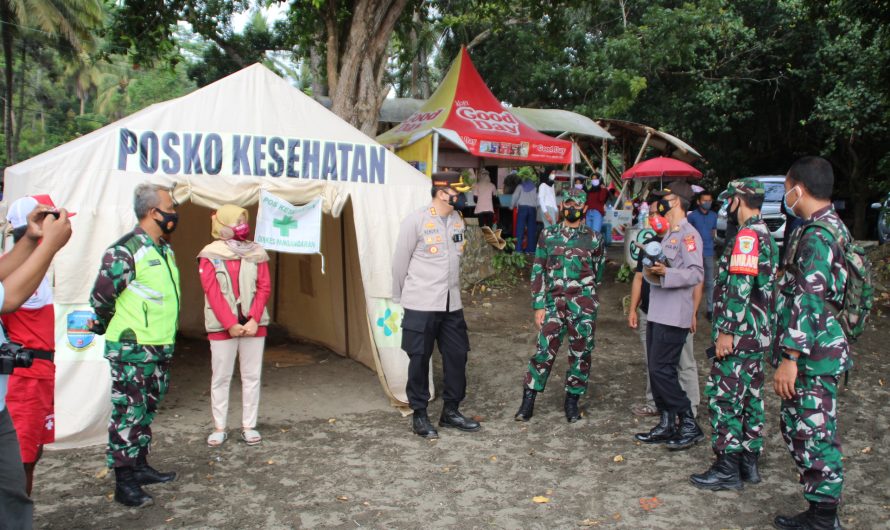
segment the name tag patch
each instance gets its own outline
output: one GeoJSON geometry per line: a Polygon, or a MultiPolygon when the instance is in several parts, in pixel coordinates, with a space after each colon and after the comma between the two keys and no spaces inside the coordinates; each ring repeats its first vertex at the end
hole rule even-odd
{"type": "Polygon", "coordinates": [[[162,264],[160,260],[157,259],[153,259],[148,261],[149,266],[158,266],[162,264]]]}
{"type": "Polygon", "coordinates": [[[732,254],[730,257],[730,263],[729,272],[732,274],[739,274],[755,276],[758,274],[759,256],[759,241],[755,232],[750,229],[744,229],[737,234],[732,254]]]}

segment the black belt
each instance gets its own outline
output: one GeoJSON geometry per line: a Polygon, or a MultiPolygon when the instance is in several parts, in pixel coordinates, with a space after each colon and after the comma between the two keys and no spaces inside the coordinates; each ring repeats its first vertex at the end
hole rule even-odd
{"type": "Polygon", "coordinates": [[[34,359],[40,359],[45,360],[50,362],[54,362],[54,351],[49,351],[28,349],[34,359]]]}

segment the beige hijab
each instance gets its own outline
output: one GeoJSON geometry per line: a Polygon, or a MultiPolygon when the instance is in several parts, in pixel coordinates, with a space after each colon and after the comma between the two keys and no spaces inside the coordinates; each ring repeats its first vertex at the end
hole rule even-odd
{"type": "Polygon", "coordinates": [[[241,259],[256,263],[267,262],[269,258],[265,250],[258,244],[252,241],[234,241],[234,229],[243,215],[246,223],[249,219],[249,214],[245,209],[232,204],[226,204],[219,208],[212,217],[211,234],[215,241],[206,246],[199,254],[199,258],[230,260],[241,259]]]}

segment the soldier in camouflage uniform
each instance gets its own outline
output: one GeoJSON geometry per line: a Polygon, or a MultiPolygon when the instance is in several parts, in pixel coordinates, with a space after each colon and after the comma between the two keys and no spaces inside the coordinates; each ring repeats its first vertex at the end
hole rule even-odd
{"type": "Polygon", "coordinates": [[[786,272],[780,281],[777,298],[777,338],[774,345],[773,363],[778,365],[774,378],[774,390],[782,398],[781,417],[782,435],[797,466],[805,497],[810,503],[809,509],[794,516],[777,516],[774,521],[775,527],[785,529],[840,529],[837,507],[841,497],[844,476],[841,446],[837,431],[837,395],[839,376],[852,366],[848,341],[836,316],[843,307],[847,277],[842,244],[823,228],[808,226],[814,221],[828,223],[849,242],[852,237],[832,206],[833,171],[830,164],[820,157],[805,157],[794,163],[785,179],[785,206],[790,214],[807,220],[791,236],[783,263],[786,272]]]}
{"type": "Polygon", "coordinates": [[[604,246],[602,236],[581,223],[585,209],[586,194],[581,190],[571,189],[563,192],[563,222],[546,228],[539,239],[531,275],[531,279],[536,323],[540,329],[537,352],[529,361],[522,404],[515,417],[516,421],[527,421],[532,417],[535,395],[544,389],[557,352],[567,331],[569,335],[569,368],[566,374],[565,414],[568,422],[577,422],[581,417],[578,405],[579,398],[586,391],[590,367],[590,358],[594,345],[595,324],[598,304],[596,285],[601,281],[603,272],[604,246]]]}
{"type": "Polygon", "coordinates": [[[710,490],[741,489],[744,481],[755,483],[761,482],[756,464],[763,445],[762,431],[764,422],[763,400],[761,394],[764,378],[764,356],[772,345],[775,277],[778,264],[778,248],[760,214],[765,192],[763,184],[755,179],[739,179],[731,182],[719,200],[729,201],[728,215],[735,219],[739,227],[734,243],[727,245],[719,261],[714,292],[714,308],[712,332],[715,354],[706,388],[711,415],[712,447],[718,458],[706,473],[691,475],[690,480],[696,487],[710,490]]]}
{"type": "Polygon", "coordinates": [[[178,219],[172,197],[168,191],[153,185],[144,184],[136,188],[133,206],[140,225],[109,247],[102,259],[101,267],[91,295],[91,304],[97,314],[92,326],[94,332],[105,335],[105,358],[109,360],[112,381],[111,396],[112,406],[107,453],[107,465],[116,471],[115,501],[130,506],[144,506],[152,503],[152,497],[142,489],[142,485],[173,481],[177,474],[158,472],[146,463],[152,436],[151,425],[160,403],[169,388],[169,366],[173,353],[179,313],[179,275],[172,249],[162,236],[174,231],[178,219]]]}

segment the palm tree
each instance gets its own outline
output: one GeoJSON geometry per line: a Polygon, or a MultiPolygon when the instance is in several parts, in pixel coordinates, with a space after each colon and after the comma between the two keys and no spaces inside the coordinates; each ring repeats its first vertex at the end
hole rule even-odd
{"type": "Polygon", "coordinates": [[[107,73],[103,67],[103,63],[92,58],[85,52],[82,52],[66,64],[64,75],[74,87],[76,95],[80,101],[80,115],[84,115],[86,102],[90,94],[102,85],[107,73]]]}
{"type": "Polygon", "coordinates": [[[104,18],[104,8],[102,0],[0,0],[0,25],[2,25],[2,43],[5,62],[5,81],[4,124],[6,144],[6,164],[10,165],[15,163],[15,147],[13,135],[13,68],[14,64],[13,43],[19,31],[36,31],[63,38],[77,50],[83,49],[84,45],[92,41],[91,30],[99,27],[104,18]]]}

